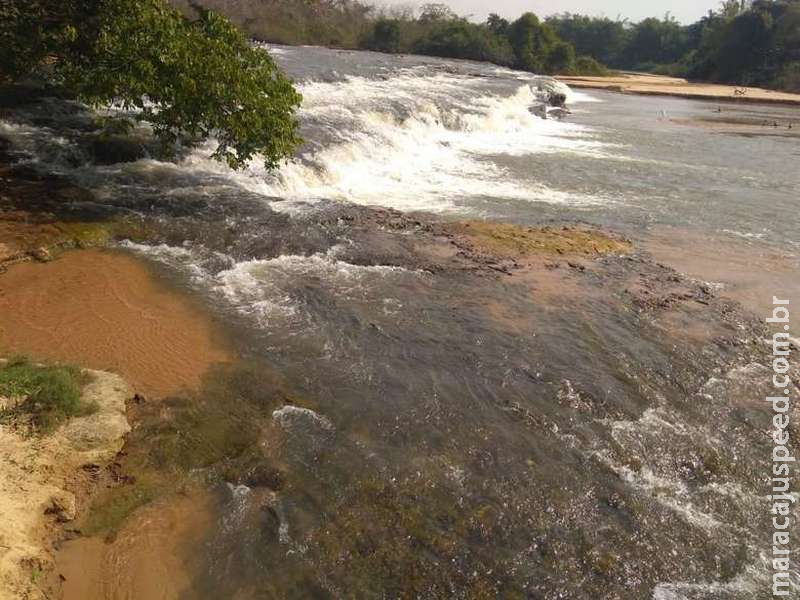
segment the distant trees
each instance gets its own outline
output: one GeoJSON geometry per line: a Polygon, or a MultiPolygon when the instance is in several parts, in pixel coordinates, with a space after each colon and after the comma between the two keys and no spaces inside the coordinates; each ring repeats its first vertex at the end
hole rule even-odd
{"type": "Polygon", "coordinates": [[[574,73],[577,69],[575,48],[569,43],[562,40],[557,40],[550,48],[546,56],[546,72],[555,73],[574,73]]]}
{"type": "Polygon", "coordinates": [[[509,21],[493,13],[489,15],[486,25],[494,35],[501,36],[506,36],[509,26],[509,21]]]}
{"type": "Polygon", "coordinates": [[[167,0],[188,15],[193,14],[193,7],[199,5],[226,15],[249,36],[264,41],[287,44],[309,44],[351,48],[356,48],[375,20],[377,11],[370,4],[357,0],[167,0]]]}
{"type": "Polygon", "coordinates": [[[578,54],[591,56],[602,63],[610,65],[617,65],[626,46],[628,33],[626,29],[627,22],[623,21],[591,17],[574,14],[565,13],[560,15],[548,18],[546,22],[556,33],[561,38],[573,44],[578,54]]]}
{"type": "Polygon", "coordinates": [[[458,16],[446,4],[438,3],[430,3],[422,6],[420,10],[420,14],[418,18],[419,22],[424,24],[429,23],[435,23],[458,20],[458,16]]]}
{"type": "Polygon", "coordinates": [[[427,23],[434,25],[424,29],[422,35],[414,41],[409,50],[413,52],[426,55],[487,61],[503,65],[509,65],[513,63],[513,53],[507,41],[500,36],[494,35],[486,26],[473,24],[463,19],[456,18],[427,23]]]}
{"type": "Polygon", "coordinates": [[[396,19],[391,19],[381,18],[375,22],[370,33],[364,38],[364,45],[369,49],[381,52],[393,53],[397,53],[401,51],[401,30],[400,21],[396,19]]]}
{"type": "Polygon", "coordinates": [[[699,46],[688,62],[688,75],[695,78],[748,85],[774,86],[794,91],[800,91],[800,0],[755,0],[747,10],[729,10],[712,15],[703,21],[699,46]]]}
{"type": "Polygon", "coordinates": [[[514,51],[515,59],[514,66],[521,69],[540,73],[545,71],[545,65],[550,52],[557,39],[556,35],[551,28],[543,25],[534,13],[525,13],[510,25],[508,32],[508,37],[514,51]]]}
{"type": "Polygon", "coordinates": [[[682,58],[690,48],[688,31],[668,14],[663,18],[649,18],[635,24],[624,21],[570,14],[564,14],[547,18],[547,22],[559,36],[573,44],[579,53],[591,56],[599,61],[614,67],[645,70],[650,65],[673,63],[682,58]]]}
{"type": "Polygon", "coordinates": [[[663,19],[655,18],[647,18],[632,27],[621,57],[625,64],[634,65],[669,64],[677,61],[686,54],[689,49],[687,43],[687,37],[684,29],[679,22],[667,14],[663,19]]]}
{"type": "Polygon", "coordinates": [[[727,0],[721,6],[691,25],[683,26],[668,15],[663,18],[650,18],[637,23],[567,14],[551,17],[546,21],[560,37],[572,43],[579,54],[588,55],[612,67],[635,70],[645,70],[727,83],[773,87],[800,92],[800,0],[755,0],[751,2],[727,0]]]}
{"type": "Polygon", "coordinates": [[[697,22],[685,27],[668,14],[635,22],[565,13],[542,20],[528,12],[512,22],[494,13],[482,24],[458,16],[444,3],[426,3],[416,13],[411,9],[382,12],[368,4],[367,0],[169,0],[187,9],[194,2],[225,12],[250,35],[268,42],[314,44],[392,52],[416,53],[487,61],[541,73],[564,72],[602,74],[606,65],[618,69],[640,70],[741,84],[773,86],[800,91],[800,0],[727,0],[697,22]]]}
{"type": "Polygon", "coordinates": [[[495,14],[491,14],[485,23],[474,23],[455,15],[445,4],[428,4],[423,6],[418,17],[411,15],[390,19],[382,18],[375,21],[363,39],[363,46],[372,50],[415,53],[438,56],[488,61],[537,73],[573,73],[582,67],[589,67],[593,73],[603,72],[602,65],[585,57],[578,61],[574,47],[570,43],[560,39],[552,28],[532,13],[526,13],[512,23],[495,14]]]}

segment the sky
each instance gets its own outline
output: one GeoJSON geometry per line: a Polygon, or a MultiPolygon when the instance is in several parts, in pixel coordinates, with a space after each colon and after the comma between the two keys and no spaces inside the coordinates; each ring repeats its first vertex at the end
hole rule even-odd
{"type": "MultiPolygon", "coordinates": [[[[507,18],[515,18],[525,12],[533,12],[542,17],[555,13],[569,12],[608,17],[614,19],[619,16],[635,21],[652,16],[662,16],[668,11],[680,21],[688,24],[697,20],[711,9],[716,8],[720,5],[720,0],[493,0],[431,0],[447,4],[459,15],[472,15],[474,20],[484,20],[491,11],[507,18]]],[[[428,0],[374,0],[375,4],[387,6],[393,5],[410,6],[419,6],[428,0]]]]}

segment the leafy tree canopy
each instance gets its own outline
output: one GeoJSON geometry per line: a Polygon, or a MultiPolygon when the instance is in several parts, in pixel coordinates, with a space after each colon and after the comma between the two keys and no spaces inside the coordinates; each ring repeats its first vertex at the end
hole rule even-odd
{"type": "Polygon", "coordinates": [[[218,143],[214,157],[237,169],[259,154],[268,168],[275,168],[283,158],[290,156],[300,142],[294,114],[302,99],[265,51],[251,47],[241,33],[225,17],[200,8],[195,19],[189,20],[160,0],[0,0],[0,80],[13,81],[35,74],[74,93],[92,106],[117,102],[151,123],[157,136],[169,142],[182,138],[215,138],[218,143]]]}

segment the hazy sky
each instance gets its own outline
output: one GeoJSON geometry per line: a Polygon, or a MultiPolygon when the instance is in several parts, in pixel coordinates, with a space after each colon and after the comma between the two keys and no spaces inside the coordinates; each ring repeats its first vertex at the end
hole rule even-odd
{"type": "MultiPolygon", "coordinates": [[[[718,7],[721,0],[493,0],[437,0],[449,5],[459,15],[473,15],[475,20],[483,20],[491,11],[507,18],[515,18],[524,12],[531,11],[540,16],[545,16],[566,11],[615,18],[619,15],[637,21],[649,16],[663,16],[668,10],[679,20],[686,23],[696,21],[710,9],[718,7]]],[[[417,6],[424,4],[427,0],[414,1],[400,0],[374,0],[376,4],[389,5],[417,6]]]]}

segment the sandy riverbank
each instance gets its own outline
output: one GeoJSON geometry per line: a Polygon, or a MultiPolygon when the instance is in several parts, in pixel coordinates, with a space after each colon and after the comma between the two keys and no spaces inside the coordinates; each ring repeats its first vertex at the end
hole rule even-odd
{"type": "Polygon", "coordinates": [[[602,77],[580,76],[562,76],[557,78],[571,87],[612,91],[633,94],[674,96],[695,99],[744,102],[773,103],[792,105],[800,105],[800,94],[795,94],[757,88],[732,86],[707,83],[693,83],[681,78],[644,74],[617,74],[612,76],[602,77]]]}
{"type": "Polygon", "coordinates": [[[40,587],[54,566],[53,540],[61,535],[60,524],[74,521],[79,510],[82,496],[87,495],[92,487],[92,471],[83,467],[87,465],[106,465],[122,448],[125,434],[130,430],[125,414],[126,401],[132,393],[126,382],[116,374],[91,371],[92,381],[84,388],[83,401],[96,407],[92,415],[72,419],[51,435],[30,436],[7,423],[0,425],[0,518],[0,600],[38,599],[47,597],[40,587]]]}
{"type": "MultiPolygon", "coordinates": [[[[206,371],[214,364],[231,362],[231,354],[221,334],[200,307],[162,283],[142,261],[121,251],[96,248],[58,252],[50,262],[6,262],[0,274],[0,357],[23,353],[39,360],[65,362],[121,374],[99,373],[86,391],[102,409],[92,417],[74,419],[50,436],[28,438],[5,426],[0,427],[0,509],[4,518],[0,526],[0,600],[22,598],[39,599],[48,587],[59,597],[87,599],[101,596],[112,583],[117,598],[136,591],[137,597],[156,597],[155,590],[142,588],[142,583],[176,591],[184,587],[176,544],[203,531],[206,502],[187,496],[182,510],[180,500],[144,511],[109,546],[97,538],[78,538],[56,554],[54,544],[69,534],[60,526],[78,519],[87,508],[98,478],[121,449],[128,426],[125,403],[136,393],[156,398],[198,388],[206,371]],[[68,520],[46,512],[55,501],[67,506],[68,520]],[[143,571],[162,574],[142,580],[134,575],[143,571]],[[123,569],[127,580],[106,576],[123,569]],[[97,465],[95,471],[82,468],[86,464],[97,465]]],[[[0,231],[0,244],[25,250],[34,242],[29,227],[7,226],[0,231]]]]}
{"type": "Polygon", "coordinates": [[[146,600],[177,600],[190,594],[192,583],[186,558],[201,545],[212,520],[211,493],[196,487],[145,507],[136,512],[111,542],[98,537],[84,537],[66,542],[56,557],[56,568],[61,581],[61,600],[104,600],[128,598],[146,600]]]}

